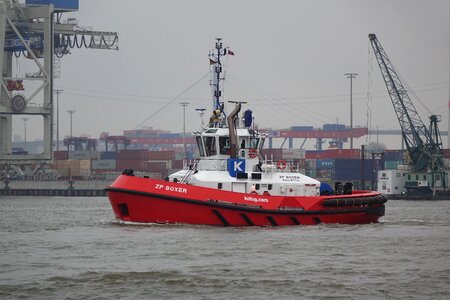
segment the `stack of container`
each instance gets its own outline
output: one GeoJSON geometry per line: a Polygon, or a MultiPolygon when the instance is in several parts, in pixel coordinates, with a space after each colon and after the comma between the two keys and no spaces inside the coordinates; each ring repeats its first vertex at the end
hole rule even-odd
{"type": "Polygon", "coordinates": [[[56,169],[60,177],[78,177],[82,178],[89,177],[91,174],[91,161],[89,160],[57,160],[55,166],[56,164],[56,169]]]}
{"type": "Polygon", "coordinates": [[[401,150],[385,150],[384,155],[384,160],[385,164],[384,166],[386,170],[395,170],[397,169],[399,165],[403,165],[405,161],[405,158],[406,152],[401,150]]]}
{"type": "Polygon", "coordinates": [[[122,171],[126,169],[132,169],[136,171],[147,171],[148,150],[121,150],[117,151],[116,162],[116,171],[122,171]]]}
{"type": "Polygon", "coordinates": [[[69,151],[68,154],[68,159],[75,160],[96,160],[100,159],[100,154],[98,151],[88,150],[78,150],[74,151],[69,151]]]}
{"type": "Polygon", "coordinates": [[[55,161],[60,160],[67,160],[68,158],[68,151],[55,151],[54,150],[53,155],[55,161]]]}
{"type": "Polygon", "coordinates": [[[334,178],[335,168],[335,160],[333,159],[328,158],[326,159],[317,159],[315,165],[316,163],[316,176],[319,178],[327,178],[331,179],[334,178]]]}
{"type": "Polygon", "coordinates": [[[165,178],[170,173],[172,173],[173,165],[172,163],[175,158],[175,151],[174,150],[170,151],[148,151],[147,171],[151,173],[155,173],[160,174],[160,178],[165,178]]]}

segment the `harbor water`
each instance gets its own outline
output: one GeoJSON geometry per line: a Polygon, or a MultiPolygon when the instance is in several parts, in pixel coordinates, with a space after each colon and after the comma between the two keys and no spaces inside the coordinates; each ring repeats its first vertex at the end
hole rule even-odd
{"type": "Polygon", "coordinates": [[[65,197],[14,197],[0,196],[0,299],[275,299],[450,299],[450,201],[388,201],[385,215],[378,224],[352,226],[348,225],[323,225],[313,226],[232,228],[184,225],[146,225],[126,224],[116,221],[106,197],[87,198],[65,197]]]}

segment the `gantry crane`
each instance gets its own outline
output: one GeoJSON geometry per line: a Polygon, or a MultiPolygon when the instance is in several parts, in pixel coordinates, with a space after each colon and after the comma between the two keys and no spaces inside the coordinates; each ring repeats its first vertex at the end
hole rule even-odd
{"type": "Polygon", "coordinates": [[[78,25],[78,21],[72,17],[62,21],[62,15],[67,12],[73,12],[78,10],[79,0],[58,1],[54,0],[27,0],[20,2],[16,0],[0,0],[0,166],[4,164],[17,165],[47,162],[53,159],[53,127],[55,108],[53,97],[54,90],[53,81],[55,77],[54,66],[56,61],[65,54],[69,54],[71,48],[109,49],[118,51],[118,34],[114,32],[105,32],[88,30],[78,25]],[[12,152],[12,116],[27,115],[41,116],[43,120],[43,133],[44,147],[43,152],[38,154],[16,155],[12,152]],[[37,73],[26,73],[24,77],[19,77],[13,73],[13,58],[33,60],[37,68],[37,73]],[[32,88],[31,82],[38,83],[36,88],[32,88]]]}
{"type": "Polygon", "coordinates": [[[447,184],[447,176],[444,164],[442,146],[442,142],[438,127],[440,117],[436,115],[430,115],[430,123],[428,128],[422,121],[409,96],[408,92],[386,53],[377,38],[375,34],[369,34],[369,39],[371,44],[379,66],[402,131],[402,135],[404,140],[411,165],[414,171],[421,172],[426,172],[430,175],[431,181],[431,187],[435,193],[436,189],[445,189],[447,184]]]}

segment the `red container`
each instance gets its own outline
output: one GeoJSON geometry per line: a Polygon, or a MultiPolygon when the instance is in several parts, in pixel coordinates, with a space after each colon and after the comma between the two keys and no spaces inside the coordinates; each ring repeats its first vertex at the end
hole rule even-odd
{"type": "Polygon", "coordinates": [[[53,153],[55,161],[56,160],[67,160],[68,158],[68,154],[67,150],[65,151],[54,151],[53,153]]]}
{"type": "Polygon", "coordinates": [[[148,158],[148,151],[146,150],[120,150],[118,151],[117,152],[117,160],[136,160],[144,161],[146,162],[148,158]]]}
{"type": "Polygon", "coordinates": [[[136,171],[143,171],[147,170],[147,163],[146,161],[138,160],[117,160],[116,165],[116,170],[118,171],[122,171],[125,169],[132,169],[136,171]]]}
{"type": "Polygon", "coordinates": [[[148,160],[171,160],[175,159],[175,151],[173,150],[169,151],[148,151],[148,160]]]}
{"type": "Polygon", "coordinates": [[[172,168],[175,169],[183,169],[183,160],[173,160],[172,163],[172,168]]]}
{"type": "Polygon", "coordinates": [[[154,162],[150,161],[148,162],[147,163],[147,168],[146,170],[150,172],[158,173],[164,170],[167,170],[167,163],[163,162],[154,162]]]}
{"type": "Polygon", "coordinates": [[[167,177],[168,175],[168,170],[163,170],[158,173],[161,175],[161,179],[163,179],[167,177]]]}

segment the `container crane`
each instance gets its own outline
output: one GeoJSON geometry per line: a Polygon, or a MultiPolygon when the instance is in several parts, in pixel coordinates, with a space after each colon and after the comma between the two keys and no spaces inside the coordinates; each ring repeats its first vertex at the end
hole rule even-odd
{"type": "Polygon", "coordinates": [[[437,188],[445,189],[447,185],[447,176],[444,164],[442,146],[442,142],[438,127],[439,116],[435,115],[430,115],[430,123],[428,128],[422,121],[409,96],[408,92],[398,74],[376,36],[373,33],[368,36],[379,66],[401,128],[402,134],[413,170],[417,172],[426,172],[430,175],[431,181],[431,187],[435,195],[437,188]]]}

